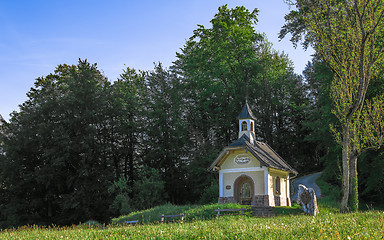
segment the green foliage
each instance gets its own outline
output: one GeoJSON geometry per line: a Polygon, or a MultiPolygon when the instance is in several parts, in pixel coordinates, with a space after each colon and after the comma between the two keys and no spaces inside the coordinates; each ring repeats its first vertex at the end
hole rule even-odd
{"type": "Polygon", "coordinates": [[[219,187],[218,182],[212,182],[212,183],[209,187],[205,188],[203,192],[199,201],[200,204],[203,204],[216,203],[218,200],[219,187]]]}
{"type": "Polygon", "coordinates": [[[190,167],[188,171],[188,185],[193,194],[192,201],[196,201],[201,197],[201,193],[215,181],[213,176],[207,176],[206,169],[223,147],[228,145],[238,137],[236,117],[247,99],[257,119],[256,130],[257,140],[266,142],[299,171],[310,171],[321,168],[317,155],[313,154],[312,149],[317,146],[306,140],[310,130],[303,125],[307,115],[302,113],[308,111],[307,87],[300,76],[294,74],[292,64],[287,55],[275,51],[265,37],[256,31],[257,16],[258,10],[249,11],[243,7],[237,7],[231,10],[224,4],[212,20],[210,28],[199,25],[194,34],[187,42],[181,52],[177,54],[177,60],[173,67],[182,77],[181,86],[185,103],[185,118],[190,141],[188,145],[188,156],[190,167]]]}
{"type": "Polygon", "coordinates": [[[154,70],[147,73],[143,92],[141,93],[143,98],[143,103],[145,107],[144,113],[144,117],[141,121],[143,128],[143,137],[145,141],[142,145],[142,165],[159,170],[160,180],[164,182],[164,188],[167,193],[165,200],[174,203],[182,203],[188,200],[188,191],[186,188],[186,182],[185,175],[187,171],[188,162],[185,156],[188,151],[188,144],[189,140],[186,127],[184,103],[182,88],[180,85],[180,79],[177,74],[164,68],[161,64],[155,65],[154,70]]]}
{"type": "Polygon", "coordinates": [[[37,79],[34,86],[27,94],[28,100],[20,106],[20,113],[15,112],[4,130],[4,150],[6,154],[0,165],[1,175],[7,189],[8,199],[4,209],[6,220],[9,225],[18,225],[32,223],[47,224],[51,223],[60,224],[68,224],[89,219],[104,221],[108,219],[109,215],[108,211],[109,201],[107,189],[113,176],[113,172],[108,170],[109,164],[106,146],[102,140],[104,138],[103,131],[106,127],[107,116],[102,114],[107,107],[106,88],[110,85],[94,64],[90,64],[85,60],[80,60],[77,66],[59,65],[53,74],[37,79]]]}
{"type": "Polygon", "coordinates": [[[196,151],[201,152],[203,156],[210,156],[211,152],[216,152],[235,138],[237,126],[234,120],[245,101],[247,94],[248,85],[255,79],[259,67],[258,63],[260,58],[258,50],[263,37],[255,31],[254,26],[257,21],[257,8],[251,12],[243,7],[237,7],[231,10],[225,5],[220,7],[218,12],[211,21],[211,28],[206,28],[200,24],[193,35],[187,42],[181,52],[177,54],[177,60],[174,68],[183,75],[184,96],[187,101],[187,118],[192,139],[194,139],[194,145],[201,145],[196,151]]]}
{"type": "Polygon", "coordinates": [[[71,224],[89,219],[95,219],[102,222],[107,222],[112,214],[131,211],[131,203],[133,182],[141,177],[137,175],[138,162],[137,157],[139,126],[137,119],[141,117],[141,113],[139,93],[143,92],[144,73],[133,69],[127,68],[116,82],[112,84],[100,73],[95,64],[91,65],[85,60],[79,60],[78,66],[59,65],[54,73],[36,80],[35,85],[28,93],[28,100],[21,105],[19,113],[14,112],[9,124],[4,125],[4,131],[0,141],[7,152],[6,156],[1,153],[0,176],[2,200],[0,204],[3,209],[1,214],[2,226],[16,226],[30,223],[41,224],[71,224]]]}
{"type": "Polygon", "coordinates": [[[161,180],[159,172],[155,169],[151,168],[145,171],[145,172],[140,174],[141,178],[140,180],[135,181],[133,188],[134,193],[132,200],[132,205],[137,209],[148,209],[161,204],[164,203],[165,196],[164,185],[164,181],[161,180]]]}
{"type": "Polygon", "coordinates": [[[280,206],[274,207],[273,211],[277,216],[284,215],[301,215],[305,214],[302,210],[300,205],[296,204],[298,203],[293,203],[291,207],[287,206],[280,206]]]}
{"type": "Polygon", "coordinates": [[[384,154],[382,149],[374,151],[370,151],[363,153],[359,160],[359,177],[360,175],[359,187],[361,190],[360,195],[361,199],[360,203],[364,206],[369,204],[369,206],[382,204],[382,200],[384,197],[384,176],[380,172],[382,171],[375,171],[379,169],[384,169],[384,154]]]}
{"type": "MultiPolygon", "coordinates": [[[[330,86],[333,78],[333,74],[327,66],[316,55],[309,64],[304,72],[304,76],[310,85],[310,90],[314,100],[309,120],[305,125],[312,129],[312,133],[308,136],[308,140],[316,143],[316,153],[324,163],[325,167],[321,176],[321,180],[331,185],[334,190],[332,193],[326,193],[325,199],[331,198],[329,202],[336,201],[340,201],[341,175],[342,171],[340,162],[341,156],[341,146],[336,143],[328,127],[330,125],[337,125],[337,120],[330,110],[333,105],[330,96],[330,86]]],[[[382,189],[380,188],[382,180],[381,175],[371,169],[381,169],[384,167],[380,164],[382,157],[380,157],[382,150],[371,150],[362,154],[358,159],[360,181],[358,181],[359,187],[362,191],[359,195],[361,206],[365,208],[365,204],[372,205],[380,204],[383,195],[381,195],[382,189]]],[[[383,82],[382,78],[378,77],[373,79],[372,84],[368,89],[366,98],[370,99],[375,96],[382,94],[382,86],[383,82]]],[[[363,136],[373,142],[374,138],[367,136],[374,133],[367,130],[367,134],[363,136]]],[[[374,105],[378,107],[382,105],[374,105]]],[[[325,187],[326,191],[329,187],[325,187]]]]}
{"type": "Polygon", "coordinates": [[[111,210],[117,214],[127,214],[132,210],[131,201],[129,194],[131,194],[132,190],[130,186],[129,187],[128,179],[126,179],[123,175],[119,180],[114,182],[113,185],[110,186],[108,190],[111,194],[115,194],[116,195],[114,200],[110,207],[111,210]]]}
{"type": "Polygon", "coordinates": [[[199,200],[203,191],[215,180],[212,174],[207,173],[206,169],[224,146],[236,139],[237,131],[236,117],[245,101],[247,94],[248,85],[255,77],[257,73],[259,56],[257,50],[263,37],[255,31],[254,26],[257,21],[257,8],[251,12],[243,7],[237,7],[231,10],[225,5],[219,8],[218,12],[211,21],[211,27],[207,28],[201,25],[194,31],[193,35],[177,55],[177,59],[173,68],[178,74],[182,75],[180,88],[185,104],[183,108],[186,126],[186,130],[189,140],[186,150],[182,153],[188,160],[189,167],[187,174],[188,201],[195,202],[199,200]]]}
{"type": "Polygon", "coordinates": [[[308,117],[304,121],[303,126],[309,130],[309,134],[304,138],[311,143],[314,158],[315,159],[308,164],[317,165],[319,169],[324,171],[323,172],[322,176],[329,175],[328,181],[334,183],[340,181],[336,178],[341,174],[338,167],[339,159],[341,156],[341,150],[329,128],[330,125],[335,125],[337,121],[336,117],[331,112],[333,105],[330,95],[330,85],[333,78],[333,74],[324,62],[320,59],[319,55],[315,55],[310,63],[308,63],[303,73],[305,79],[308,83],[308,87],[311,101],[309,102],[308,117]]]}
{"type": "MultiPolygon", "coordinates": [[[[297,36],[305,35],[305,45],[311,44],[335,75],[331,85],[331,96],[334,103],[332,112],[338,119],[339,128],[333,127],[338,139],[342,145],[342,184],[343,196],[341,204],[342,209],[346,210],[349,200],[354,202],[358,194],[357,184],[353,186],[357,180],[357,159],[363,150],[370,148],[377,148],[382,144],[383,112],[380,106],[381,98],[375,98],[371,101],[365,101],[367,91],[370,81],[377,74],[383,60],[382,43],[381,39],[384,27],[382,20],[384,16],[383,2],[379,0],[371,1],[358,1],[318,0],[320,1],[298,0],[289,2],[297,8],[285,17],[287,22],[280,33],[282,38],[289,32],[293,33],[292,40],[296,43],[301,39],[297,36]]],[[[357,209],[357,203],[353,207],[357,209]]]]}
{"type": "Polygon", "coordinates": [[[113,153],[109,156],[113,161],[113,165],[115,173],[115,180],[118,180],[122,175],[129,180],[129,184],[132,188],[133,181],[138,178],[136,171],[138,162],[137,150],[139,147],[139,135],[142,131],[142,126],[138,120],[143,117],[143,108],[144,108],[141,96],[143,91],[145,75],[144,72],[127,67],[120,76],[111,86],[109,89],[108,102],[110,106],[105,114],[109,117],[108,122],[108,129],[105,130],[108,136],[104,141],[113,153]]]}
{"type": "Polygon", "coordinates": [[[339,212],[341,196],[340,186],[336,185],[332,185],[327,182],[327,177],[326,177],[323,172],[322,175],[316,180],[316,184],[320,187],[322,193],[322,197],[318,199],[317,199],[319,207],[321,213],[325,211],[326,213],[333,212],[336,210],[339,212]]]}
{"type": "Polygon", "coordinates": [[[318,55],[315,55],[310,63],[308,63],[303,73],[305,78],[308,83],[310,92],[310,109],[308,113],[309,116],[303,125],[310,129],[310,133],[305,139],[315,145],[313,149],[315,157],[318,161],[317,163],[322,171],[319,186],[323,184],[326,193],[322,192],[326,197],[320,200],[323,201],[329,201],[331,203],[340,201],[341,176],[342,172],[340,160],[341,158],[341,147],[336,141],[334,136],[330,130],[330,125],[337,125],[337,119],[331,112],[333,104],[330,94],[330,87],[334,75],[332,72],[324,62],[318,55]]]}
{"type": "Polygon", "coordinates": [[[124,215],[129,213],[135,210],[148,209],[163,203],[165,198],[164,186],[164,182],[160,178],[158,171],[152,168],[146,168],[138,174],[142,177],[134,182],[132,188],[129,184],[129,180],[123,176],[117,181],[116,181],[110,186],[108,190],[111,194],[115,195],[115,198],[110,208],[114,213],[114,215],[124,215]]]}

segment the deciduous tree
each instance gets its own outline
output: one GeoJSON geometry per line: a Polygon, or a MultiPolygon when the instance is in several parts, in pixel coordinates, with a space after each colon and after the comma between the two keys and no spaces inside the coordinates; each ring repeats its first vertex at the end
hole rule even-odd
{"type": "MultiPolygon", "coordinates": [[[[382,114],[376,114],[380,110],[376,108],[381,102],[381,97],[365,103],[365,97],[371,78],[376,74],[379,63],[383,56],[383,49],[380,42],[383,32],[383,26],[382,22],[384,15],[383,1],[379,0],[355,0],[351,1],[343,0],[298,0],[289,2],[298,8],[286,16],[287,24],[282,28],[281,37],[289,32],[293,33],[293,41],[297,43],[304,32],[306,45],[311,44],[335,74],[331,89],[335,107],[333,111],[340,123],[340,129],[334,128],[336,133],[342,145],[343,187],[343,195],[341,203],[342,210],[347,210],[349,199],[357,199],[357,157],[365,147],[377,147],[382,144],[381,137],[366,141],[364,137],[365,130],[372,129],[374,136],[381,134],[381,130],[376,127],[381,127],[382,114]]],[[[352,209],[358,209],[357,200],[351,204],[352,209]]]]}

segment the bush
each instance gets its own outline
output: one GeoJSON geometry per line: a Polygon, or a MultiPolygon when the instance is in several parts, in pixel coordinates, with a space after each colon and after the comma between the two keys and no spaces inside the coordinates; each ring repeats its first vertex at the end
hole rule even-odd
{"type": "Polygon", "coordinates": [[[201,204],[217,203],[218,199],[218,196],[219,188],[218,184],[215,180],[210,186],[205,189],[204,190],[199,202],[201,204]]]}
{"type": "Polygon", "coordinates": [[[102,228],[103,226],[102,224],[97,221],[93,220],[88,220],[88,221],[79,225],[80,227],[91,228],[102,228]]]}
{"type": "Polygon", "coordinates": [[[153,207],[164,203],[165,194],[164,187],[164,181],[161,180],[159,172],[155,169],[151,168],[149,169],[144,169],[141,175],[141,179],[135,182],[133,188],[132,206],[136,209],[140,210],[143,209],[148,209],[153,207]]]}
{"type": "Polygon", "coordinates": [[[109,188],[109,192],[115,195],[114,200],[109,209],[116,215],[125,215],[135,210],[149,209],[154,206],[164,203],[164,182],[160,180],[160,176],[157,170],[152,168],[150,169],[145,169],[140,173],[141,178],[133,183],[133,187],[129,187],[128,179],[123,176],[109,188]]]}
{"type": "Polygon", "coordinates": [[[113,183],[113,185],[109,187],[108,191],[112,194],[116,194],[116,195],[112,204],[110,207],[110,209],[113,213],[118,214],[128,214],[132,209],[131,205],[131,201],[129,197],[130,192],[131,194],[131,189],[128,184],[128,179],[123,176],[118,180],[119,181],[113,183]]]}

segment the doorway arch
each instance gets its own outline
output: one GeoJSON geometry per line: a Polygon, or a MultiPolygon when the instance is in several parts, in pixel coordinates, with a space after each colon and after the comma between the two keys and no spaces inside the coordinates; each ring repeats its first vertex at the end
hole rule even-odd
{"type": "Polygon", "coordinates": [[[254,183],[251,177],[247,176],[248,175],[243,174],[236,179],[234,183],[234,196],[235,202],[245,205],[251,205],[254,200],[254,183]]]}

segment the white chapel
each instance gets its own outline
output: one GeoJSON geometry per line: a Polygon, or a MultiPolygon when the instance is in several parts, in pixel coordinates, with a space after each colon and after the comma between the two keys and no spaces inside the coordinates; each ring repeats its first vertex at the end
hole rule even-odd
{"type": "Polygon", "coordinates": [[[256,141],[254,129],[255,125],[255,118],[247,102],[238,117],[239,123],[239,135],[238,139],[222,150],[219,155],[209,168],[210,171],[217,171],[219,174],[219,203],[226,203],[231,202],[250,205],[261,206],[291,206],[290,195],[290,183],[289,185],[290,176],[296,176],[297,172],[274,151],[268,144],[256,141]]]}

